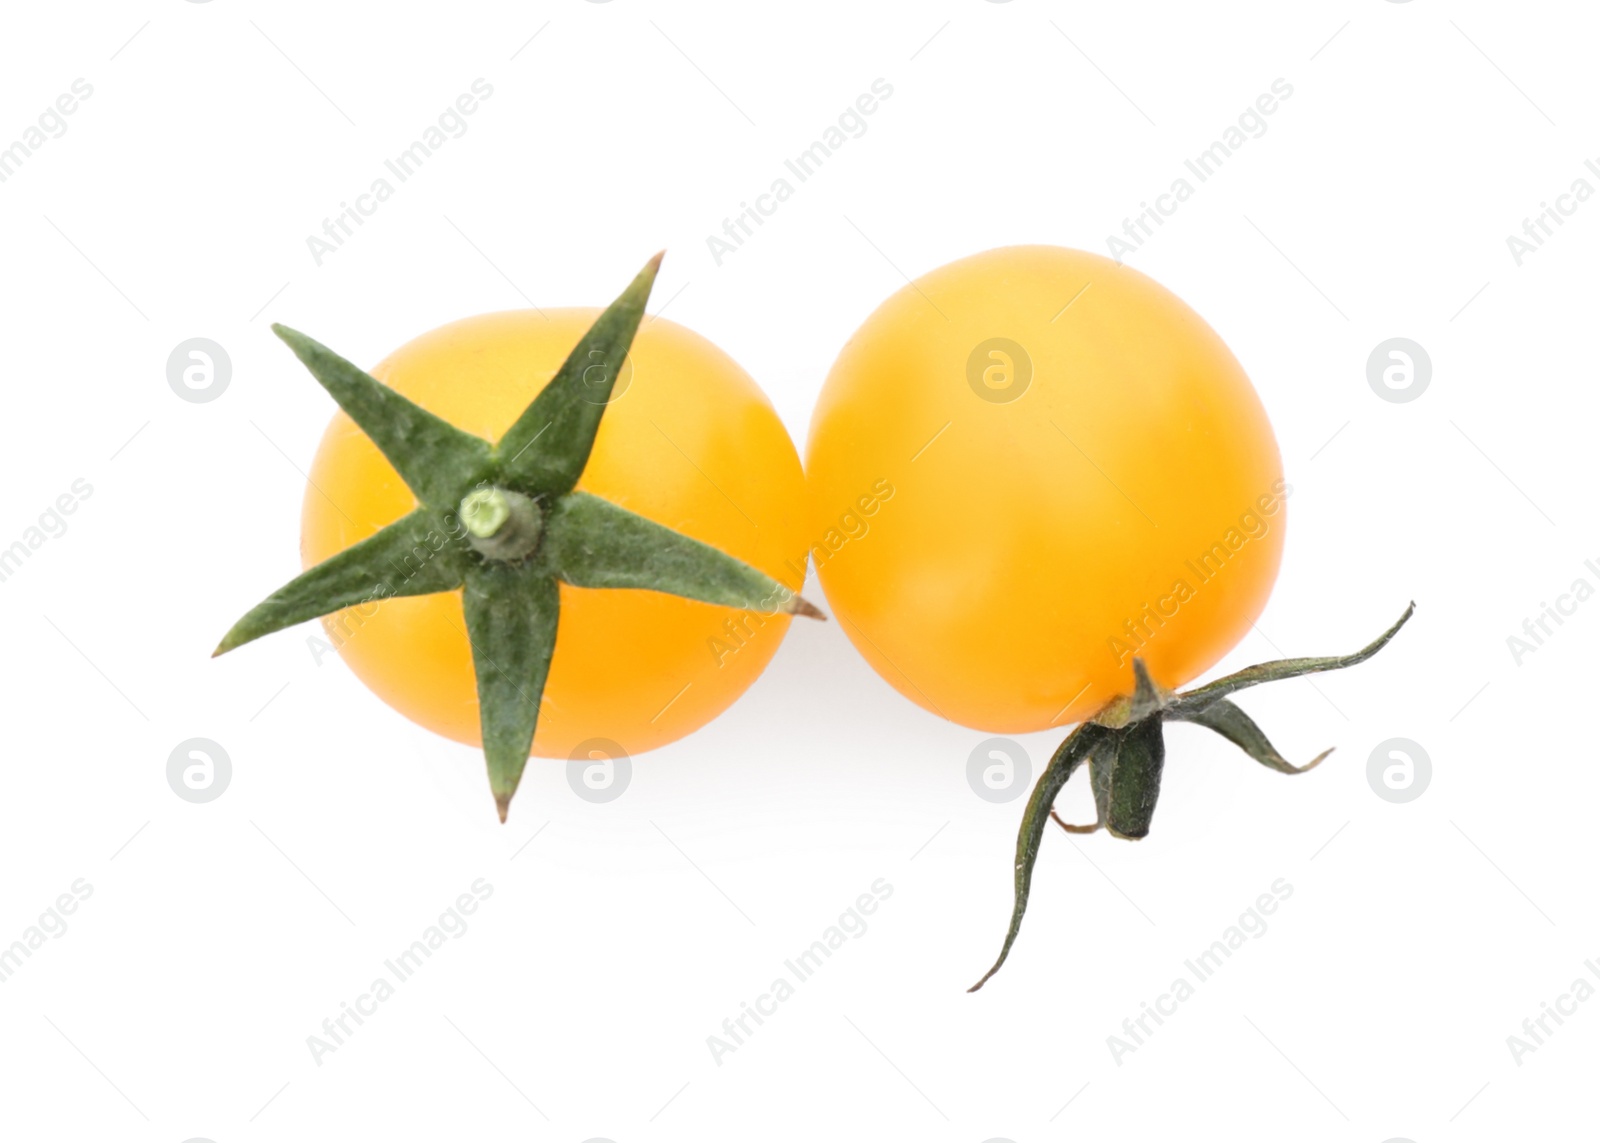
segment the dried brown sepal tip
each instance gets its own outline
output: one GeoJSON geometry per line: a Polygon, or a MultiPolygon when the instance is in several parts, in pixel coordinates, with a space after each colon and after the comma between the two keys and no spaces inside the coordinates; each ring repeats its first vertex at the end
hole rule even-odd
{"type": "Polygon", "coordinates": [[[787,607],[788,612],[793,615],[822,621],[826,621],[827,617],[821,610],[799,595],[795,595],[787,607]]]}

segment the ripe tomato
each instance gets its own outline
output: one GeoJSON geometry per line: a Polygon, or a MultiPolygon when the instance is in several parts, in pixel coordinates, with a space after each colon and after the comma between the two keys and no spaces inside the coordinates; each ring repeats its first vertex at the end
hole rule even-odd
{"type": "MultiPolygon", "coordinates": [[[[803,548],[803,478],[794,446],[766,396],[737,364],[707,340],[670,321],[655,317],[640,327],[577,487],[730,554],[798,591],[802,578],[788,562],[803,548]]],[[[532,750],[537,756],[564,757],[591,737],[611,739],[631,755],[677,740],[721,713],[752,683],[769,661],[788,627],[789,614],[761,615],[645,590],[587,590],[562,583],[557,641],[532,750]]],[[[543,388],[601,312],[598,308],[496,313],[462,320],[420,336],[389,355],[371,374],[408,398],[467,432],[497,441],[543,388]]],[[[384,701],[419,724],[462,743],[480,745],[481,733],[472,654],[460,591],[384,600],[328,616],[325,628],[350,668],[384,701]]],[[[416,508],[417,499],[368,437],[342,411],[332,419],[315,457],[303,506],[302,558],[308,568],[362,540],[416,508]]]]}
{"type": "Polygon", "coordinates": [[[1095,254],[1030,245],[993,250],[940,267],[889,298],[850,339],[830,372],[813,416],[807,452],[807,479],[814,562],[835,616],[872,666],[908,698],[958,723],[992,732],[1019,733],[1079,721],[1133,688],[1132,657],[1143,657],[1156,683],[1174,689],[1209,668],[1241,638],[1263,607],[1279,567],[1288,494],[1271,426],[1245,373],[1215,332],[1181,300],[1145,275],[1095,254]]]}

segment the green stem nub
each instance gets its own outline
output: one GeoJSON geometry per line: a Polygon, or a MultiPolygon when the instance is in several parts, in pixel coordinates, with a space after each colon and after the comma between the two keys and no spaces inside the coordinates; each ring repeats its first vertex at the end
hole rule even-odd
{"type": "Polygon", "coordinates": [[[536,500],[518,492],[493,486],[477,488],[462,499],[458,511],[470,544],[486,558],[511,562],[522,561],[537,549],[542,532],[543,515],[536,500]]]}

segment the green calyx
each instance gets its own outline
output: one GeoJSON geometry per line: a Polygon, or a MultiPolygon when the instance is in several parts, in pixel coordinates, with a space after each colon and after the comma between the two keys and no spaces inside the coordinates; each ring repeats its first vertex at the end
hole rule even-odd
{"type": "Polygon", "coordinates": [[[560,582],[579,587],[654,590],[731,608],[819,617],[821,613],[784,585],[732,556],[575,488],[587,464],[613,385],[637,331],[663,256],[658,254],[590,328],[555,375],[496,444],[467,433],[430,413],[310,338],[278,324],[272,328],[377,447],[414,493],[419,505],[412,512],[290,581],[241,618],[216,647],[217,656],[269,633],[352,606],[391,598],[461,590],[476,674],[483,744],[493,796],[503,823],[530,753],[558,626],[560,582]]]}
{"type": "Polygon", "coordinates": [[[1234,692],[1258,684],[1354,666],[1373,656],[1387,644],[1415,612],[1414,602],[1388,630],[1362,650],[1346,656],[1288,659],[1256,665],[1182,694],[1155,685],[1141,659],[1133,659],[1134,693],[1114,699],[1093,718],[1079,725],[1056,750],[1028,800],[1019,832],[1014,865],[1014,909],[998,960],[969,991],[978,991],[1003,966],[1019,933],[1028,902],[1033,871],[1048,821],[1052,820],[1069,833],[1092,833],[1104,828],[1115,837],[1134,840],[1147,836],[1158,797],[1165,758],[1163,723],[1183,720],[1207,727],[1241,748],[1258,763],[1284,774],[1303,774],[1322,762],[1332,751],[1324,752],[1302,767],[1285,760],[1253,720],[1227,697],[1234,692]],[[1092,825],[1071,825],[1060,819],[1052,806],[1073,772],[1087,762],[1097,815],[1092,825]]]}

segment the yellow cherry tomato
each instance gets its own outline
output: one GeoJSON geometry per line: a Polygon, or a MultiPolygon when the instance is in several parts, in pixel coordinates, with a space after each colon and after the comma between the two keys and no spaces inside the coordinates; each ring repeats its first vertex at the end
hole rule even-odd
{"type": "MultiPolygon", "coordinates": [[[[578,487],[732,555],[798,591],[803,580],[803,479],[796,450],[767,397],[733,360],[698,334],[663,318],[647,318],[635,338],[578,487]]],[[[631,755],[674,741],[719,715],[752,683],[769,661],[788,627],[789,615],[761,615],[641,590],[587,590],[561,584],[557,641],[533,745],[534,755],[563,758],[593,738],[609,739],[631,755]]],[[[408,398],[467,432],[497,441],[548,382],[600,313],[598,309],[501,312],[462,320],[424,334],[392,353],[371,373],[408,398]]],[[[429,596],[389,599],[328,616],[324,625],[347,665],[384,701],[419,724],[462,743],[480,745],[479,712],[471,650],[459,590],[429,596]]],[[[332,419],[314,459],[302,512],[302,559],[308,568],[376,532],[416,507],[415,497],[369,439],[342,411],[332,419]]]]}
{"type": "Polygon", "coordinates": [[[1215,332],[1179,298],[1145,275],[1095,254],[1031,245],[993,250],[943,266],[891,296],[857,331],[834,364],[814,412],[806,455],[813,560],[835,615],[860,652],[883,677],[914,702],[961,724],[993,732],[1020,733],[1079,721],[1133,688],[1132,658],[1142,657],[1157,684],[1177,688],[1217,662],[1248,630],[1264,606],[1280,565],[1288,494],[1271,425],[1244,371],[1215,332]]]}

